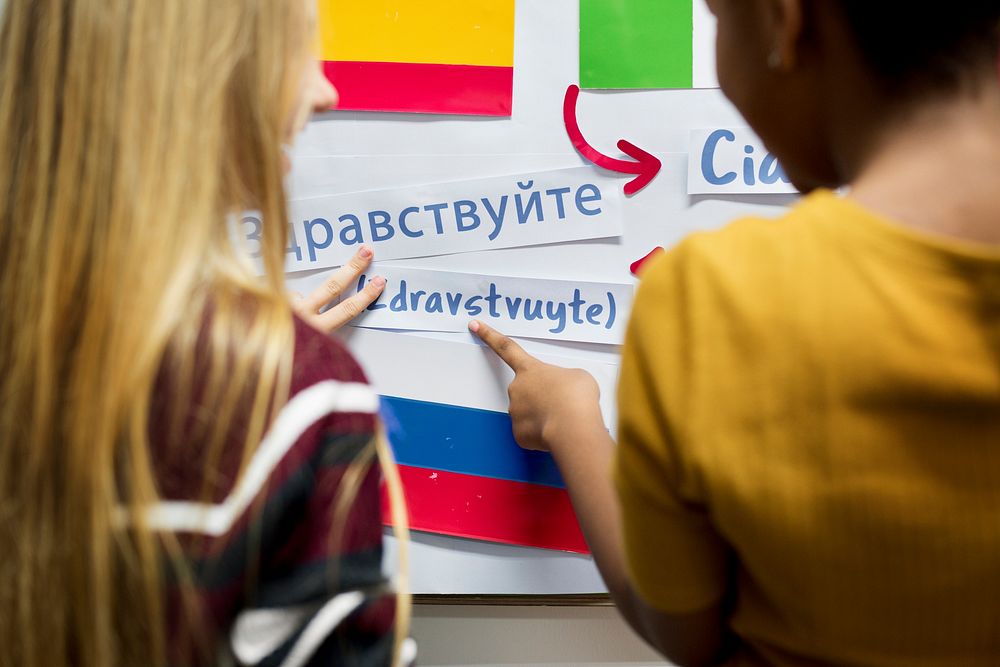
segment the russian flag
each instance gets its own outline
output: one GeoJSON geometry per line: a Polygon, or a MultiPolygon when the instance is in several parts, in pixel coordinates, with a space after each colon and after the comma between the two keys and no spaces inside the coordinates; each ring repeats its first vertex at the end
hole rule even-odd
{"type": "Polygon", "coordinates": [[[588,552],[562,479],[550,454],[521,450],[512,437],[510,417],[504,413],[383,395],[383,417],[398,465],[407,499],[411,528],[428,532],[519,545],[582,553],[588,552]]]}
{"type": "Polygon", "coordinates": [[[319,0],[320,47],[325,73],[341,94],[338,109],[375,111],[510,116],[512,111],[514,60],[514,0],[319,0]]]}
{"type": "MultiPolygon", "coordinates": [[[[411,527],[415,530],[495,542],[581,553],[589,553],[563,482],[550,454],[521,450],[514,440],[507,408],[506,386],[513,376],[491,351],[472,342],[460,343],[354,327],[347,332],[347,345],[360,361],[383,400],[382,417],[398,463],[409,510],[411,527]]],[[[546,357],[546,361],[584,367],[596,377],[603,390],[605,418],[611,423],[617,366],[546,357]]]]}
{"type": "Polygon", "coordinates": [[[582,88],[601,89],[673,89],[712,88],[718,86],[715,68],[715,20],[702,0],[580,0],[580,84],[582,88]]]}

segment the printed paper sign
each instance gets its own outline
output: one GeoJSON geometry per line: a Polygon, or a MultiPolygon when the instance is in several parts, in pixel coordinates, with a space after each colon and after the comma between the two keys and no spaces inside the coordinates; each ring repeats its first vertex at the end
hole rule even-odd
{"type": "MultiPolygon", "coordinates": [[[[621,236],[622,221],[619,185],[613,180],[599,175],[590,167],[547,172],[296,200],[291,202],[289,240],[286,258],[287,272],[342,266],[363,243],[371,244],[378,260],[400,259],[621,236]]],[[[252,255],[259,255],[261,222],[251,214],[242,219],[242,234],[252,255]]]]}
{"type": "Polygon", "coordinates": [[[381,297],[353,322],[357,326],[397,330],[466,331],[470,319],[480,319],[507,335],[604,344],[622,344],[633,297],[633,285],[559,280],[547,280],[412,269],[378,265],[360,278],[356,287],[359,292],[373,275],[382,275],[388,281],[381,297]]]}
{"type": "Polygon", "coordinates": [[[513,94],[515,0],[365,0],[353,2],[338,0],[319,0],[320,45],[324,71],[339,93],[338,109],[377,111],[511,116],[513,94]]]}
{"type": "Polygon", "coordinates": [[[672,89],[713,88],[718,86],[715,64],[715,45],[716,21],[703,0],[580,0],[580,80],[582,88],[627,89],[672,89]]]}
{"type": "Polygon", "coordinates": [[[773,154],[769,153],[750,128],[717,128],[692,130],[689,158],[688,194],[781,194],[797,192],[773,154]]]}

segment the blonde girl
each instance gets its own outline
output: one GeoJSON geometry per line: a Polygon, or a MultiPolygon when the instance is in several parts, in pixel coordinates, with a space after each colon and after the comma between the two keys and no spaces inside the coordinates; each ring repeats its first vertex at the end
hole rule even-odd
{"type": "MultiPolygon", "coordinates": [[[[292,307],[286,297],[282,269],[286,231],[283,152],[312,107],[328,107],[336,100],[310,54],[313,9],[306,0],[10,0],[0,6],[0,346],[0,664],[26,667],[214,664],[231,659],[250,665],[383,664],[405,661],[408,602],[381,574],[380,465],[388,461],[377,433],[377,399],[350,354],[326,335],[377,296],[383,282],[338,307],[319,312],[372,258],[365,248],[319,291],[292,307]],[[234,220],[250,208],[261,213],[262,279],[232,241],[234,220]]],[[[396,489],[394,469],[386,465],[389,489],[396,489]]]]}

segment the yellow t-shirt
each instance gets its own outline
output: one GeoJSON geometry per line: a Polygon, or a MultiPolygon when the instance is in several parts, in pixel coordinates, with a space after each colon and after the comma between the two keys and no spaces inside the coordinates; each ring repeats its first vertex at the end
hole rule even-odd
{"type": "Polygon", "coordinates": [[[736,599],[731,625],[745,646],[733,664],[917,666],[1000,665],[1000,250],[932,238],[881,219],[854,203],[824,191],[810,196],[780,220],[746,219],[717,232],[694,235],[653,263],[642,277],[625,346],[620,389],[620,439],[614,475],[622,504],[628,565],[634,589],[652,607],[671,613],[694,612],[730,594],[736,599]]]}

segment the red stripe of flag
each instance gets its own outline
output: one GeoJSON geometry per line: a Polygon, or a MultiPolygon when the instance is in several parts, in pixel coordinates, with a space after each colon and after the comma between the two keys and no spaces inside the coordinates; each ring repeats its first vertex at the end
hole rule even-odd
{"type": "Polygon", "coordinates": [[[340,98],[337,108],[343,110],[370,110],[421,113],[439,113],[496,116],[510,116],[512,111],[513,79],[513,67],[341,61],[328,61],[323,63],[326,76],[338,90],[340,98]]]}
{"type": "MultiPolygon", "coordinates": [[[[502,543],[589,554],[566,489],[433,470],[400,465],[399,469],[408,505],[411,528],[415,530],[502,543]]],[[[391,523],[387,508],[383,519],[387,525],[391,523]]]]}

